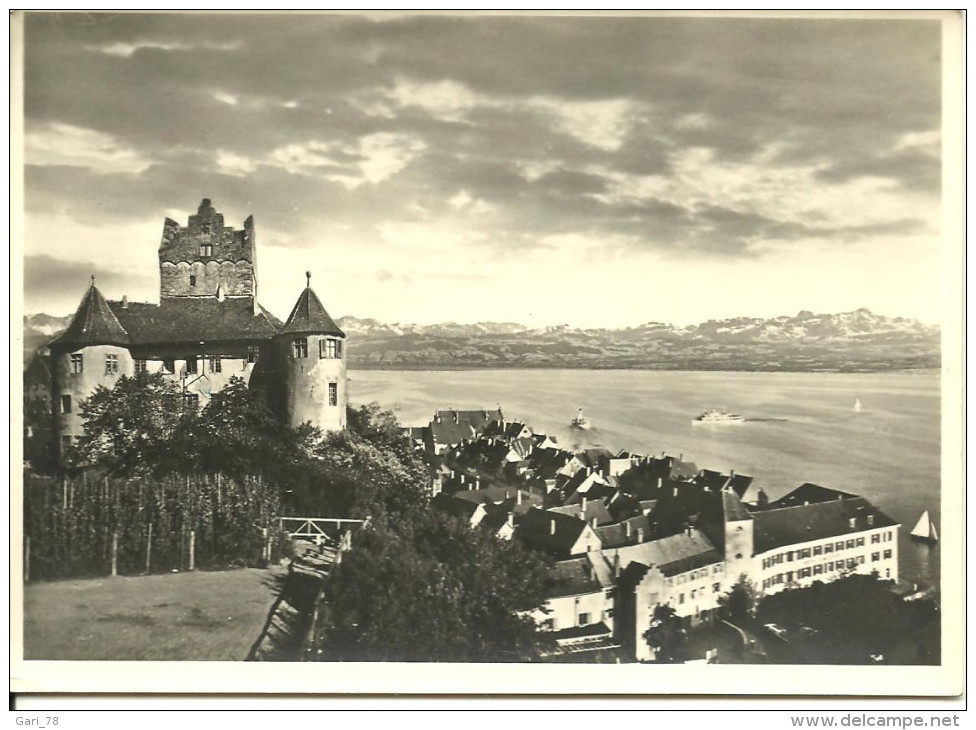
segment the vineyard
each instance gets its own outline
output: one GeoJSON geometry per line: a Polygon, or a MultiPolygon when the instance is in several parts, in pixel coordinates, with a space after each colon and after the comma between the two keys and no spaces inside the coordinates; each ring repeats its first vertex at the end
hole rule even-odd
{"type": "Polygon", "coordinates": [[[24,481],[24,535],[25,579],[43,580],[263,565],[279,554],[283,542],[278,530],[279,496],[277,487],[257,477],[234,481],[221,475],[177,476],[159,479],[149,478],[121,479],[98,475],[93,469],[76,476],[55,478],[26,473],[24,481]]]}

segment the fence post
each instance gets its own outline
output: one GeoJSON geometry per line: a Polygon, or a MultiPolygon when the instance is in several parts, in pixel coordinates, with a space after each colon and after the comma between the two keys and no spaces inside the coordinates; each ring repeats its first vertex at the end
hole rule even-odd
{"type": "Polygon", "coordinates": [[[152,522],[149,522],[148,525],[147,543],[146,552],[146,572],[147,574],[151,572],[151,547],[153,527],[152,522]]]}
{"type": "Polygon", "coordinates": [[[191,530],[189,534],[189,570],[191,571],[195,570],[195,558],[194,554],[195,548],[195,531],[191,530]]]}
{"type": "Polygon", "coordinates": [[[30,577],[30,537],[29,535],[25,537],[24,566],[24,581],[29,583],[30,577]]]}
{"type": "Polygon", "coordinates": [[[112,551],[111,570],[111,574],[113,577],[117,576],[117,560],[118,540],[118,536],[117,532],[113,532],[112,537],[112,551]]]}

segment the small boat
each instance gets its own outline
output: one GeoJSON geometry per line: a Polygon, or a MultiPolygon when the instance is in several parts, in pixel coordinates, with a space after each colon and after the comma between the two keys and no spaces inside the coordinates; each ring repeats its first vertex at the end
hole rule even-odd
{"type": "Polygon", "coordinates": [[[938,542],[938,535],[935,525],[930,519],[928,509],[922,513],[922,514],[915,526],[910,533],[912,537],[923,541],[934,542],[938,542]]]}
{"type": "Polygon", "coordinates": [[[854,412],[857,413],[861,413],[862,411],[862,406],[861,402],[859,398],[855,398],[854,408],[854,412]]]}
{"type": "Polygon", "coordinates": [[[576,416],[572,419],[570,424],[572,428],[587,430],[591,428],[590,422],[584,416],[582,407],[580,408],[576,416]]]}
{"type": "Polygon", "coordinates": [[[740,415],[723,412],[716,409],[708,409],[692,421],[693,425],[723,425],[738,424],[744,422],[744,417],[740,415]]]}

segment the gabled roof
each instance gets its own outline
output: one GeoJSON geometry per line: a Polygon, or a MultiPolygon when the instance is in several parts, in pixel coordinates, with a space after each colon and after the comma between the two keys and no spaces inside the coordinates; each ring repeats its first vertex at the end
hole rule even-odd
{"type": "Polygon", "coordinates": [[[516,535],[530,546],[546,550],[553,550],[563,552],[570,552],[577,542],[584,530],[590,529],[587,523],[577,518],[541,509],[530,509],[522,517],[516,530],[516,535]]]}
{"type": "Polygon", "coordinates": [[[117,345],[126,346],[130,344],[129,334],[119,321],[93,282],[80,304],[69,326],[58,338],[51,343],[51,347],[68,348],[77,348],[95,345],[117,345]]]}
{"type": "Polygon", "coordinates": [[[598,525],[612,523],[614,519],[601,499],[593,499],[588,501],[584,510],[581,503],[550,508],[549,511],[581,519],[588,523],[592,524],[593,519],[596,519],[598,525]]]}
{"type": "Polygon", "coordinates": [[[192,343],[223,341],[260,341],[272,338],[281,326],[281,321],[259,306],[255,315],[251,298],[228,298],[223,301],[210,297],[188,298],[166,298],[157,303],[111,301],[108,305],[113,314],[129,334],[131,344],[136,345],[192,343]]]}
{"type": "Polygon", "coordinates": [[[327,312],[319,299],[309,285],[303,290],[285,324],[278,334],[321,334],[345,337],[345,333],[336,324],[327,312]]]}
{"type": "Polygon", "coordinates": [[[846,536],[873,529],[895,526],[897,522],[873,506],[865,498],[835,492],[838,496],[829,501],[801,503],[794,506],[774,508],[753,513],[754,529],[754,553],[759,554],[788,545],[799,544],[834,537],[846,536]]]}
{"type": "Polygon", "coordinates": [[[438,493],[431,501],[431,507],[455,517],[459,517],[469,521],[473,518],[475,514],[482,505],[478,503],[458,499],[453,496],[443,493],[438,493]]]}
{"type": "Polygon", "coordinates": [[[517,514],[527,511],[532,507],[541,505],[543,501],[541,497],[526,490],[513,487],[493,486],[472,490],[461,490],[453,493],[452,498],[465,501],[474,504],[505,504],[507,508],[512,510],[517,514]],[[517,500],[521,493],[521,505],[517,500]]]}
{"type": "MultiPolygon", "coordinates": [[[[679,534],[648,542],[619,548],[610,552],[619,555],[620,566],[623,570],[631,563],[635,562],[647,566],[656,566],[664,576],[677,575],[704,566],[723,562],[723,557],[703,533],[697,530],[691,529],[679,534]]],[[[609,560],[613,560],[612,555],[608,555],[609,560]]]]}
{"type": "Polygon", "coordinates": [[[637,543],[650,537],[652,524],[650,517],[643,515],[638,515],[614,524],[598,526],[596,530],[604,549],[620,547],[637,543]],[[628,525],[630,526],[630,536],[627,535],[628,525]]]}

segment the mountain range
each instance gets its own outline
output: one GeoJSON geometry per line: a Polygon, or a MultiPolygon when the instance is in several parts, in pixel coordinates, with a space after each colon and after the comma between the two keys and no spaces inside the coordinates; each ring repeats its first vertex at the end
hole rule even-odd
{"type": "MultiPolygon", "coordinates": [[[[414,324],[393,324],[347,316],[336,321],[348,336],[347,348],[349,368],[426,369],[491,367],[612,368],[677,370],[823,371],[873,371],[940,367],[940,328],[904,318],[879,316],[865,309],[836,314],[816,314],[805,310],[792,317],[718,319],[683,327],[652,321],[635,327],[583,329],[562,325],[534,328],[510,322],[414,324]]],[[[71,318],[37,314],[24,316],[25,360],[67,326],[71,318]]]]}

